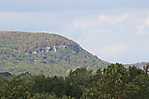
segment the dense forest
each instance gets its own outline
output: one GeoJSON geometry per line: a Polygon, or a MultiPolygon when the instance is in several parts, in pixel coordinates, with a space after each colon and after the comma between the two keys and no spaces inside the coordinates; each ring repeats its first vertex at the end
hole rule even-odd
{"type": "Polygon", "coordinates": [[[85,68],[79,68],[75,70],[70,71],[69,75],[66,77],[54,76],[50,77],[42,75],[34,76],[29,73],[25,73],[18,75],[14,75],[7,77],[1,76],[0,81],[0,99],[149,99],[149,75],[148,75],[146,70],[136,68],[131,66],[127,68],[126,68],[121,64],[116,63],[118,64],[112,64],[107,67],[108,68],[102,69],[98,69],[96,72],[94,71],[89,70],[85,68]]]}

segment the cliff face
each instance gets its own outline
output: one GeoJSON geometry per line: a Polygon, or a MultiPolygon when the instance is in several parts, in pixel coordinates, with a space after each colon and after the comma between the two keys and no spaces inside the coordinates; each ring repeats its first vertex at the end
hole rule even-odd
{"type": "Polygon", "coordinates": [[[54,34],[42,33],[38,33],[18,32],[0,32],[0,69],[1,71],[10,72],[16,74],[24,72],[29,72],[33,74],[43,74],[51,76],[54,75],[66,75],[66,74],[70,69],[74,69],[80,67],[86,67],[90,69],[96,69],[100,67],[106,67],[108,63],[103,61],[99,59],[80,47],[77,43],[62,36],[54,34]]]}

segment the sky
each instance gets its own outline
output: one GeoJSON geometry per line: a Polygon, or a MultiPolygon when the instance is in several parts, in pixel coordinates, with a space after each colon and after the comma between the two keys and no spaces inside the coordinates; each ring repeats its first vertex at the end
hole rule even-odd
{"type": "Polygon", "coordinates": [[[113,62],[126,63],[149,62],[149,30],[149,0],[0,0],[0,31],[20,31],[37,32],[41,32],[56,33],[67,37],[75,41],[80,44],[83,48],[87,50],[93,54],[106,61],[113,62]]]}

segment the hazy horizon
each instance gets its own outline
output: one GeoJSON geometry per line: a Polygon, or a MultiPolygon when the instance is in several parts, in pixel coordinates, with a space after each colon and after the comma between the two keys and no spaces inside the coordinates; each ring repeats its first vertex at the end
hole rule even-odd
{"type": "Polygon", "coordinates": [[[102,59],[106,61],[113,62],[128,63],[145,62],[143,61],[149,62],[149,55],[147,54],[149,49],[148,43],[149,41],[149,5],[148,7],[149,1],[145,0],[117,0],[113,1],[103,0],[61,0],[62,1],[54,0],[55,1],[49,0],[21,0],[23,1],[17,0],[12,1],[8,0],[2,0],[0,3],[0,31],[14,31],[37,32],[50,32],[59,34],[67,37],[77,42],[84,48],[95,55],[102,59]]]}

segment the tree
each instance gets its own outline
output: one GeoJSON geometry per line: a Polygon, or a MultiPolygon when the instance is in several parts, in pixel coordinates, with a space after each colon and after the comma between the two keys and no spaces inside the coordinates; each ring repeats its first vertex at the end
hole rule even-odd
{"type": "Polygon", "coordinates": [[[2,97],[5,97],[7,99],[26,99],[31,96],[32,92],[32,88],[33,82],[31,80],[22,78],[19,76],[15,76],[17,77],[13,77],[10,81],[9,79],[7,85],[5,88],[5,94],[2,95],[2,97]]]}
{"type": "Polygon", "coordinates": [[[87,87],[90,82],[90,80],[92,76],[92,71],[90,71],[85,68],[79,68],[75,70],[70,72],[69,76],[67,77],[66,78],[66,94],[67,96],[71,96],[77,98],[77,99],[81,97],[85,88],[87,87]]]}
{"type": "Polygon", "coordinates": [[[92,84],[92,87],[88,89],[84,95],[84,97],[89,97],[89,99],[124,99],[126,96],[126,90],[125,90],[127,83],[128,79],[127,81],[128,75],[127,70],[123,65],[119,64],[112,64],[108,66],[109,67],[103,70],[104,71],[98,70],[98,71],[94,78],[95,78],[92,84]]]}

